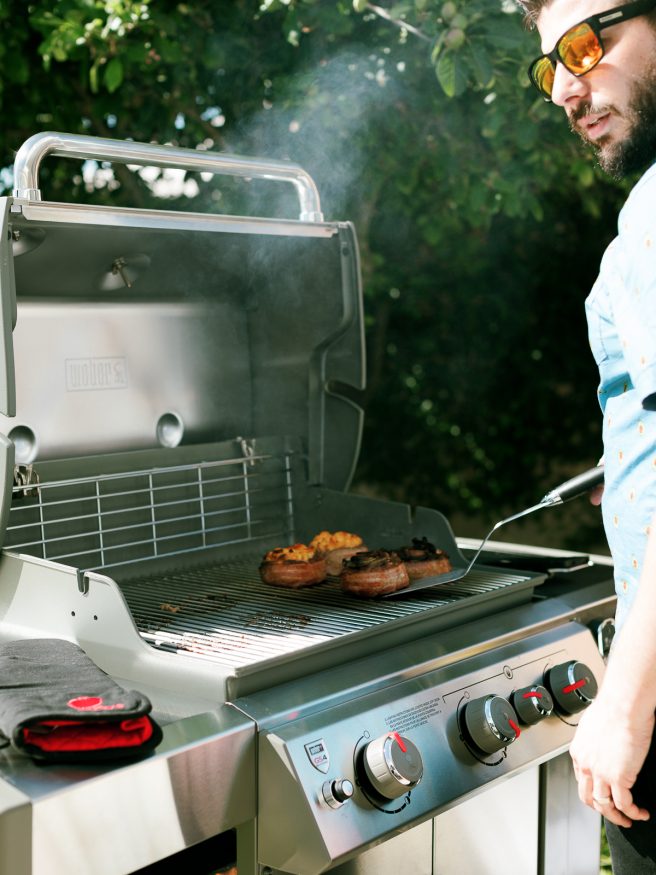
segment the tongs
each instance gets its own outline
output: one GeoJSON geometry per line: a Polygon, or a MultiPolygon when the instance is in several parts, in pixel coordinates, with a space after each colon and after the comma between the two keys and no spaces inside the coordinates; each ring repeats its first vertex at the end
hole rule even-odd
{"type": "Polygon", "coordinates": [[[455,568],[451,571],[438,575],[415,580],[407,587],[388,594],[383,598],[390,598],[399,597],[423,589],[454,582],[464,577],[471,571],[491,536],[500,528],[505,525],[542,509],[562,504],[583,494],[588,492],[598,485],[603,484],[604,474],[604,465],[590,469],[564,482],[549,492],[536,504],[497,522],[484,538],[473,557],[467,565],[455,568]]]}

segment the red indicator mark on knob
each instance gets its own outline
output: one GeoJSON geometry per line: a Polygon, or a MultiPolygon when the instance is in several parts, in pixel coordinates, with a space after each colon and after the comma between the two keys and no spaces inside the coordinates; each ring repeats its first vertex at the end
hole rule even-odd
{"type": "Polygon", "coordinates": [[[407,749],[401,737],[398,733],[399,732],[395,732],[391,734],[393,738],[397,743],[403,753],[407,752],[407,749]]]}
{"type": "Polygon", "coordinates": [[[521,731],[519,727],[513,720],[509,719],[509,724],[515,733],[516,738],[517,738],[521,735],[521,731]]]}
{"type": "Polygon", "coordinates": [[[536,691],[534,692],[530,691],[523,694],[523,699],[527,699],[534,698],[539,699],[543,698],[542,693],[536,691]]]}
{"type": "Polygon", "coordinates": [[[563,688],[562,691],[564,694],[568,694],[582,687],[587,683],[586,679],[581,679],[574,683],[568,685],[563,688]]]}

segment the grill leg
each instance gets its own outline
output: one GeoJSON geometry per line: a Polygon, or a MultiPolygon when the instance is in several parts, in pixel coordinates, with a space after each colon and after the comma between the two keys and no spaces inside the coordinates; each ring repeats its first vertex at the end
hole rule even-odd
{"type": "Polygon", "coordinates": [[[254,875],[258,872],[257,855],[257,834],[256,821],[254,820],[245,823],[236,829],[237,843],[237,870],[240,875],[254,875]]]}

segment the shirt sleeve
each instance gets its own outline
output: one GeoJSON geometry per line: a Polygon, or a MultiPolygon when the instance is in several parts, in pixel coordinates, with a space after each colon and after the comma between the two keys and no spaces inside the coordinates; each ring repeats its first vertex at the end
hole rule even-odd
{"type": "Polygon", "coordinates": [[[620,215],[619,226],[620,259],[623,282],[614,284],[612,295],[613,313],[628,371],[634,386],[639,394],[645,409],[656,410],[656,209],[656,168],[652,168],[638,183],[620,215]]]}

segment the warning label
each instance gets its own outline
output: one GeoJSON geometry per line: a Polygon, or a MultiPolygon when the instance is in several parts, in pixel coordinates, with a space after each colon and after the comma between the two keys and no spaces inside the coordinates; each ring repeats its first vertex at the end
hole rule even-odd
{"type": "Polygon", "coordinates": [[[386,717],[385,721],[390,731],[401,732],[409,730],[427,724],[432,717],[441,713],[441,708],[439,707],[440,699],[438,696],[419,705],[409,708],[386,717]]]}

